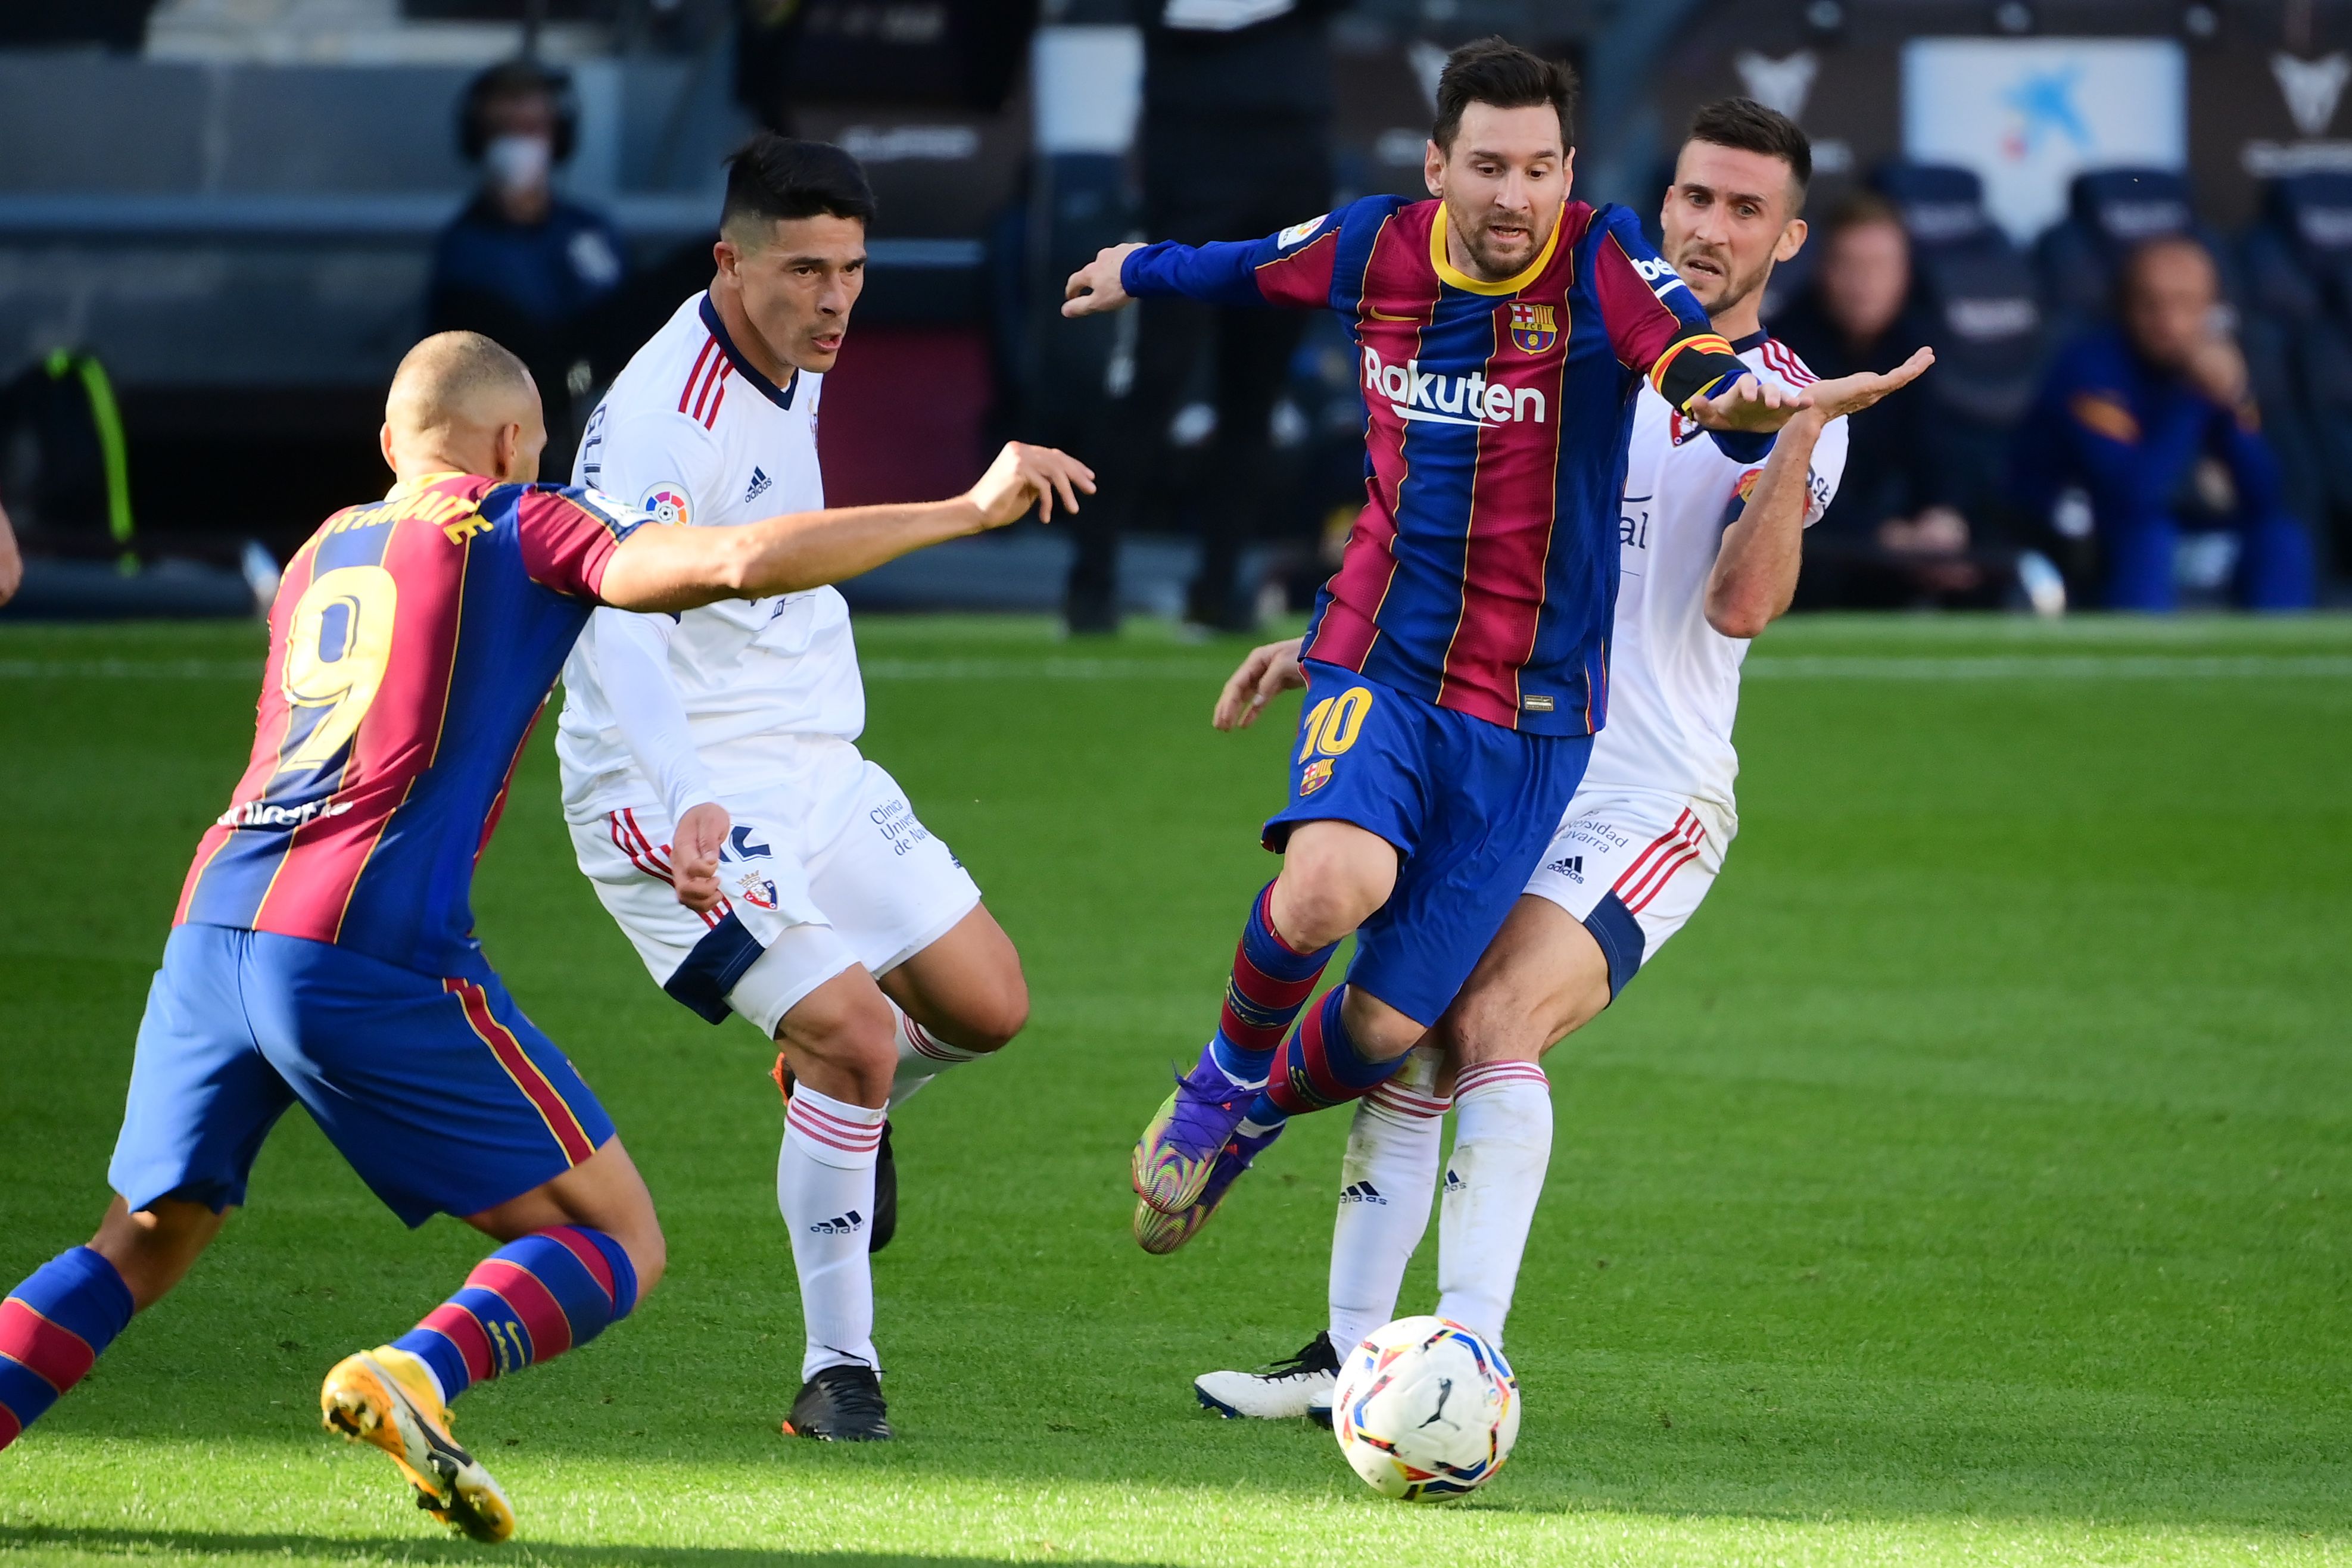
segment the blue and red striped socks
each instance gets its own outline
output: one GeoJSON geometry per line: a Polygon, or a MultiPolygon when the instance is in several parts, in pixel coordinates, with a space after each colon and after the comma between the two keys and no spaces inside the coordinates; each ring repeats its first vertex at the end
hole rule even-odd
{"type": "Polygon", "coordinates": [[[519,1370],[587,1343],[634,1308],[638,1286],[634,1268],[620,1243],[604,1232],[565,1225],[530,1234],[498,1249],[473,1270],[461,1290],[393,1345],[417,1355],[434,1369],[446,1402],[454,1402],[472,1383],[519,1370]]]}
{"type": "Polygon", "coordinates": [[[1245,1116],[1242,1130],[1255,1135],[1278,1124],[1290,1115],[1308,1113],[1364,1097],[1397,1073],[1408,1059],[1403,1055],[1383,1062],[1368,1059],[1349,1037],[1341,1016],[1348,986],[1336,986],[1286,1040],[1276,1055],[1265,1091],[1257,1096],[1245,1116]]]}
{"type": "Polygon", "coordinates": [[[1237,1090],[1257,1089],[1266,1082],[1278,1046],[1319,979],[1337,944],[1309,953],[1297,950],[1283,938],[1270,921],[1271,883],[1255,900],[1236,952],[1217,1030],[1203,1053],[1196,1073],[1218,1071],[1237,1090]]]}
{"type": "Polygon", "coordinates": [[[42,1266],[0,1301],[0,1449],[5,1448],[89,1371],[95,1361],[127,1325],[136,1309],[130,1290],[111,1262],[88,1247],[76,1247],[42,1266]]]}

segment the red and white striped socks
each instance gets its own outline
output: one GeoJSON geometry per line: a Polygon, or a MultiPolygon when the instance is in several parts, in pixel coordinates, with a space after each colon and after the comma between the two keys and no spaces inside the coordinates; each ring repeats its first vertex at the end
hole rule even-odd
{"type": "Polygon", "coordinates": [[[1333,1346],[1343,1356],[1366,1336],[1393,1319],[1406,1266],[1426,1231],[1439,1163],[1442,1121],[1448,1103],[1433,1092],[1441,1054],[1430,1048],[1416,1048],[1397,1073],[1358,1103],[1346,1149],[1333,1240],[1328,1289],[1329,1327],[1333,1346]]]}
{"type": "Polygon", "coordinates": [[[1500,1345],[1534,1213],[1542,1191],[1552,1142],[1553,1120],[1548,1082],[1538,1064],[1522,1061],[1494,1061],[1464,1069],[1455,1086],[1456,1131],[1440,1207],[1439,1315],[1462,1322],[1500,1345]]]}
{"type": "Polygon", "coordinates": [[[896,1025],[895,1041],[898,1053],[898,1063],[889,1092],[887,1109],[894,1111],[942,1071],[988,1053],[971,1051],[949,1043],[926,1030],[894,1002],[890,1004],[896,1025]]]}
{"type": "Polygon", "coordinates": [[[880,1369],[872,1338],[874,1309],[868,1248],[875,1197],[875,1166],[886,1112],[833,1099],[802,1083],[796,1084],[787,1103],[786,1128],[779,1156],[777,1184],[779,1207],[788,1227],[803,1303],[806,1342],[803,1378],[827,1365],[855,1364],[880,1369]]]}

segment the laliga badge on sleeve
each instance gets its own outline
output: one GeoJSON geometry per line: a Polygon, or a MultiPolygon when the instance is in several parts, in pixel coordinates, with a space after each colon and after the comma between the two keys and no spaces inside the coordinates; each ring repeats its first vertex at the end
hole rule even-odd
{"type": "Polygon", "coordinates": [[[690,507],[685,488],[681,484],[674,481],[658,484],[648,488],[638,507],[656,522],[667,525],[685,526],[690,522],[690,507]]]}
{"type": "Polygon", "coordinates": [[[1277,249],[1287,250],[1313,235],[1328,217],[1328,213],[1280,230],[1276,237],[1277,249]]]}

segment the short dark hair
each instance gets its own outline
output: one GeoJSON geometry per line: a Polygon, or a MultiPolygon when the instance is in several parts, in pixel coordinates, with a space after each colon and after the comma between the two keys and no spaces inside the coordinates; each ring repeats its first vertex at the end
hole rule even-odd
{"type": "Polygon", "coordinates": [[[1496,36],[1468,43],[1452,53],[1439,78],[1436,92],[1437,113],[1431,138],[1440,149],[1449,152],[1466,108],[1473,102],[1503,109],[1549,105],[1559,116],[1563,149],[1572,142],[1576,78],[1568,65],[1535,54],[1496,36]]]}
{"type": "Polygon", "coordinates": [[[1812,172],[1812,161],[1809,138],[1791,118],[1749,97],[1732,97],[1703,105],[1691,120],[1687,140],[1778,158],[1788,166],[1790,175],[1790,216],[1801,213],[1812,172]]]}
{"type": "Polygon", "coordinates": [[[722,232],[746,218],[765,222],[828,214],[870,224],[877,212],[877,203],[861,166],[848,152],[831,143],[793,139],[764,131],[754,135],[728,159],[729,172],[720,221],[722,232]]]}
{"type": "Polygon", "coordinates": [[[487,116],[492,105],[526,98],[545,97],[550,102],[554,120],[551,158],[558,164],[569,159],[576,141],[578,111],[570,76],[531,59],[512,59],[492,65],[472,78],[461,95],[458,107],[458,135],[461,152],[469,162],[480,162],[491,138],[487,116]]]}
{"type": "Polygon", "coordinates": [[[1890,225],[1908,235],[1899,210],[1883,196],[1874,192],[1864,190],[1851,193],[1833,208],[1824,228],[1824,243],[1853,230],[1881,225],[1890,225]]]}

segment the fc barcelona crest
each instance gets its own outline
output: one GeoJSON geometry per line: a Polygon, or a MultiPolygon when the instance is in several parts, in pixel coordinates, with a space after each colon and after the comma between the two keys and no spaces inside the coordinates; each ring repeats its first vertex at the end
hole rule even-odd
{"type": "Polygon", "coordinates": [[[1510,338],[1516,347],[1528,354],[1538,354],[1551,349],[1559,335],[1553,305],[1515,301],[1510,306],[1510,338]]]}

